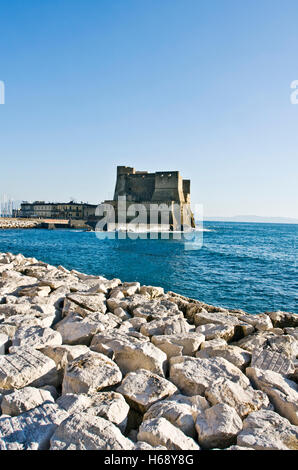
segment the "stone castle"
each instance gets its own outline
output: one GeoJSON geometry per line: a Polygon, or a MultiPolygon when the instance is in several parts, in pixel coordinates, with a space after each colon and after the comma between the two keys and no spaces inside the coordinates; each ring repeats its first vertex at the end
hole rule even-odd
{"type": "MultiPolygon", "coordinates": [[[[117,166],[117,178],[113,200],[106,201],[102,204],[108,204],[114,208],[117,221],[120,210],[120,200],[126,198],[126,214],[124,224],[129,223],[135,218],[135,214],[130,215],[129,208],[133,205],[141,204],[145,207],[148,214],[150,208],[152,216],[152,207],[158,207],[155,221],[160,229],[163,224],[163,212],[169,212],[168,227],[163,227],[163,229],[174,230],[180,230],[183,223],[195,228],[194,218],[190,208],[190,180],[184,180],[178,171],[169,171],[150,173],[143,171],[136,171],[133,167],[117,166]]],[[[146,224],[153,223],[147,217],[146,224]]],[[[108,223],[104,230],[110,230],[108,223]]]]}

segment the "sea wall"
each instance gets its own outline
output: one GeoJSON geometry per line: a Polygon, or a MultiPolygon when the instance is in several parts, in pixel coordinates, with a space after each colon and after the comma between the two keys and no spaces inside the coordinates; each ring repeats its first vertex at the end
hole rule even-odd
{"type": "Polygon", "coordinates": [[[297,339],[298,335],[298,315],[287,312],[275,312],[250,315],[241,310],[229,310],[184,297],[172,292],[166,292],[160,287],[142,286],[137,282],[129,282],[84,274],[77,271],[49,265],[36,259],[0,252],[0,373],[0,449],[53,449],[57,450],[74,449],[140,450],[161,449],[177,450],[224,449],[298,449],[297,339]]]}

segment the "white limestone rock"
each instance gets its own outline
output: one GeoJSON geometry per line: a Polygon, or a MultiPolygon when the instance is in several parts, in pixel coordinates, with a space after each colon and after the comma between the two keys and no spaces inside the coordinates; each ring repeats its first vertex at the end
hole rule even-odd
{"type": "Polygon", "coordinates": [[[195,439],[196,435],[195,423],[198,414],[209,407],[207,400],[204,397],[198,396],[189,397],[181,395],[174,395],[169,398],[158,402],[152,405],[144,415],[144,421],[162,417],[166,419],[181,430],[186,435],[195,439]]]}
{"type": "Polygon", "coordinates": [[[196,428],[198,435],[198,441],[200,446],[208,449],[217,448],[225,448],[233,444],[236,440],[237,435],[242,429],[242,421],[234,408],[226,404],[221,403],[207,409],[198,415],[196,422],[196,428]]]}
{"type": "Polygon", "coordinates": [[[106,299],[105,295],[101,293],[97,294],[81,293],[77,293],[73,294],[68,294],[67,298],[81,307],[92,312],[96,312],[105,313],[107,309],[106,306],[106,299]]]}
{"type": "Polygon", "coordinates": [[[32,326],[28,328],[23,327],[18,329],[13,339],[12,344],[13,347],[22,347],[40,349],[47,346],[58,346],[62,344],[62,337],[60,333],[50,328],[42,328],[38,326],[32,326]]]}
{"type": "Polygon", "coordinates": [[[118,426],[123,433],[126,427],[128,414],[129,410],[129,406],[122,395],[116,392],[99,392],[92,395],[80,394],[65,394],[58,398],[57,403],[58,405],[70,414],[81,412],[83,411],[88,414],[94,416],[99,416],[104,418],[118,426]]]}
{"type": "Polygon", "coordinates": [[[133,315],[135,316],[144,318],[150,321],[150,320],[167,317],[174,316],[181,313],[178,308],[176,304],[167,300],[159,300],[161,301],[154,300],[149,301],[145,301],[142,305],[138,307],[133,310],[133,315]]]}
{"type": "Polygon", "coordinates": [[[38,387],[42,387],[44,385],[56,385],[58,379],[56,365],[54,361],[37,350],[33,349],[29,350],[21,348],[18,348],[18,352],[14,354],[10,354],[5,356],[0,356],[0,388],[7,390],[19,389],[29,385],[38,387]]]}
{"type": "Polygon", "coordinates": [[[45,450],[49,448],[50,444],[50,439],[58,425],[68,416],[66,412],[60,409],[56,404],[47,402],[18,416],[12,417],[0,417],[0,450],[45,450]]]}
{"type": "Polygon", "coordinates": [[[54,402],[54,399],[51,393],[41,388],[27,387],[22,388],[24,389],[16,390],[9,394],[4,395],[1,404],[1,409],[3,414],[12,416],[16,416],[29,410],[35,408],[45,402],[54,402]]]}
{"type": "Polygon", "coordinates": [[[251,413],[243,422],[243,430],[238,434],[237,441],[238,446],[250,448],[257,450],[298,450],[298,427],[291,425],[287,419],[272,411],[259,410],[259,411],[251,413]]]}
{"type": "Polygon", "coordinates": [[[236,346],[228,345],[221,347],[217,348],[213,347],[206,347],[202,350],[201,350],[196,353],[196,357],[200,358],[204,358],[221,357],[227,360],[243,371],[245,371],[246,367],[250,364],[251,360],[251,354],[248,352],[236,346]]]}
{"type": "Polygon", "coordinates": [[[177,316],[163,319],[158,319],[147,322],[145,321],[141,327],[140,332],[144,335],[149,337],[154,336],[166,334],[169,335],[176,334],[187,333],[194,330],[194,327],[188,324],[181,314],[181,316],[177,316]]]}
{"type": "Polygon", "coordinates": [[[271,370],[280,374],[286,376],[294,373],[295,367],[293,360],[281,353],[276,351],[272,351],[271,349],[260,350],[255,352],[252,356],[251,367],[257,368],[263,370],[271,370]]]}
{"type": "Polygon", "coordinates": [[[177,334],[167,335],[163,335],[153,336],[151,339],[152,343],[167,354],[168,359],[173,356],[185,355],[193,356],[200,346],[203,341],[204,343],[205,337],[201,334],[190,332],[188,333],[177,334]],[[175,347],[175,345],[179,347],[176,354],[175,347]]]}
{"type": "Polygon", "coordinates": [[[135,372],[131,372],[126,375],[121,384],[117,389],[117,392],[122,394],[126,399],[134,408],[142,413],[148,410],[149,407],[156,402],[172,395],[178,391],[174,384],[160,376],[144,369],[141,369],[135,372]]]}
{"type": "Polygon", "coordinates": [[[92,350],[109,354],[113,353],[115,361],[120,368],[123,374],[140,369],[140,368],[149,370],[160,375],[164,375],[167,365],[167,357],[165,353],[151,343],[147,341],[147,338],[142,339],[132,337],[116,331],[114,332],[110,332],[98,334],[94,337],[90,346],[92,350]]]}
{"type": "Polygon", "coordinates": [[[267,409],[270,407],[268,396],[260,390],[255,390],[250,386],[244,388],[237,383],[234,382],[225,378],[220,378],[212,383],[209,388],[206,389],[205,396],[212,405],[216,405],[222,403],[226,404],[234,408],[240,417],[243,418],[247,416],[250,412],[256,411],[262,408],[267,409]]]}
{"type": "Polygon", "coordinates": [[[134,446],[133,442],[123,436],[119,428],[112,423],[101,417],[97,416],[93,416],[84,412],[80,412],[72,415],[68,418],[64,420],[56,430],[51,439],[51,450],[133,450],[134,446]]]}
{"type": "Polygon", "coordinates": [[[209,359],[192,358],[192,357],[183,356],[170,359],[170,380],[180,389],[183,394],[191,396],[194,395],[204,395],[205,391],[219,378],[222,377],[237,383],[244,388],[247,388],[250,383],[248,379],[241,371],[241,370],[223,358],[217,357],[209,359]]]}
{"type": "Polygon", "coordinates": [[[205,336],[207,342],[208,341],[218,339],[222,339],[226,341],[230,341],[233,337],[235,332],[235,326],[233,325],[215,324],[211,323],[209,324],[205,324],[201,325],[196,328],[196,332],[205,336]]]}
{"type": "Polygon", "coordinates": [[[147,295],[152,299],[154,299],[163,295],[164,295],[164,289],[161,287],[149,286],[145,286],[145,285],[140,287],[140,294],[143,295],[147,295]]]}
{"type": "Polygon", "coordinates": [[[120,382],[122,378],[121,372],[117,365],[105,355],[91,351],[75,359],[67,365],[62,385],[62,394],[71,393],[86,393],[91,394],[110,386],[114,385],[120,382]]]}
{"type": "Polygon", "coordinates": [[[9,337],[7,335],[0,332],[0,355],[4,355],[8,347],[9,343],[9,337]]]}
{"type": "Polygon", "coordinates": [[[61,334],[63,344],[68,344],[72,345],[81,344],[89,346],[94,335],[100,332],[106,331],[117,326],[117,323],[113,321],[106,315],[96,312],[91,314],[84,318],[83,318],[78,314],[71,314],[65,317],[65,318],[55,325],[55,330],[61,334]]]}
{"type": "Polygon", "coordinates": [[[296,383],[271,370],[261,370],[250,366],[246,371],[247,376],[249,377],[255,387],[263,391],[268,395],[270,400],[278,413],[288,419],[293,424],[298,425],[298,387],[296,383]]]}
{"type": "Polygon", "coordinates": [[[144,421],[141,425],[137,436],[139,441],[143,441],[149,444],[154,447],[160,445],[165,447],[169,450],[200,450],[199,445],[191,438],[187,436],[178,428],[172,424],[163,417],[144,421]]]}

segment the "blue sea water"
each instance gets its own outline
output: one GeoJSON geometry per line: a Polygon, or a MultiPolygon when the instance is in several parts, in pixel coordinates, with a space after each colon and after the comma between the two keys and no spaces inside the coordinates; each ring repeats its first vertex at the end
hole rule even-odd
{"type": "MultiPolygon", "coordinates": [[[[161,286],[169,290],[215,305],[230,308],[241,308],[250,313],[258,313],[266,311],[283,310],[298,313],[298,225],[242,223],[204,222],[203,247],[198,250],[185,250],[183,241],[176,240],[133,240],[129,239],[99,240],[95,233],[66,230],[0,230],[0,252],[22,253],[26,256],[33,256],[54,265],[62,265],[68,268],[95,275],[103,275],[110,278],[118,277],[123,281],[138,281],[144,284],[161,286]]],[[[201,233],[196,233],[199,238],[201,233]]]]}

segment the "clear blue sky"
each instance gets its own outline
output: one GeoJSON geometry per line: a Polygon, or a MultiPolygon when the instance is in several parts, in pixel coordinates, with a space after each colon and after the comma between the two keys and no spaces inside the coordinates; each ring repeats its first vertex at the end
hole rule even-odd
{"type": "Polygon", "coordinates": [[[129,165],[141,170],[179,170],[192,181],[192,201],[204,204],[206,216],[227,216],[239,214],[298,217],[298,107],[290,103],[290,83],[298,78],[298,0],[0,0],[0,79],[6,84],[6,105],[0,105],[0,149],[1,193],[6,193],[17,199],[67,200],[71,197],[96,203],[111,197],[114,189],[116,165],[129,165]]]}

